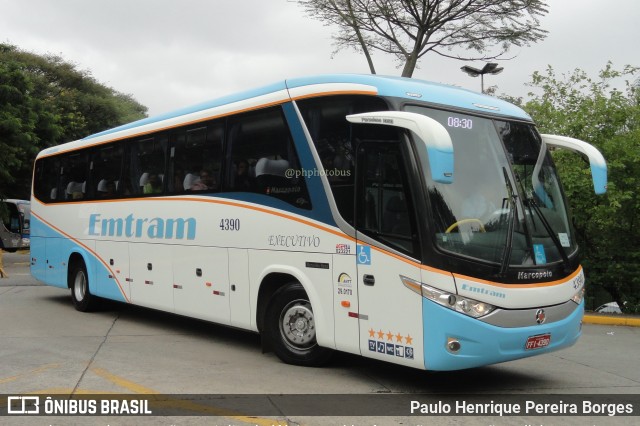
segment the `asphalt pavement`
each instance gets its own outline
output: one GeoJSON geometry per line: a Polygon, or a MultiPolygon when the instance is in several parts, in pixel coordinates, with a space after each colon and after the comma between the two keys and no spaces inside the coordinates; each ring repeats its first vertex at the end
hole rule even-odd
{"type": "MultiPolygon", "coordinates": [[[[346,354],[337,354],[328,366],[321,368],[304,368],[284,364],[272,353],[263,353],[257,334],[143,308],[116,303],[106,303],[95,313],[80,313],[73,308],[68,290],[40,285],[29,276],[29,253],[4,254],[4,263],[10,278],[0,279],[0,397],[60,395],[66,399],[109,395],[132,398],[155,398],[154,414],[140,417],[114,416],[0,416],[1,425],[291,425],[622,425],[637,424],[640,410],[640,371],[637,367],[640,348],[640,328],[621,325],[584,324],[582,337],[575,346],[561,351],[506,363],[463,371],[445,372],[422,371],[346,354]],[[455,405],[474,398],[498,404],[528,399],[553,405],[592,398],[607,401],[607,407],[623,406],[629,399],[634,403],[632,417],[601,415],[544,414],[532,412],[502,416],[495,414],[460,415],[455,405]],[[449,403],[456,413],[412,415],[407,397],[419,403],[439,403],[442,410],[449,403]],[[323,403],[320,411],[305,411],[304,402],[323,403]]],[[[0,412],[5,402],[0,398],[0,412]]]]}

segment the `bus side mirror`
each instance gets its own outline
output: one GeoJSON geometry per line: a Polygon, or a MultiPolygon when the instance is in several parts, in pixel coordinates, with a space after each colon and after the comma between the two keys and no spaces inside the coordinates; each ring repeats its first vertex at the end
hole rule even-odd
{"type": "Polygon", "coordinates": [[[583,154],[588,158],[590,165],[595,194],[605,194],[607,187],[607,167],[605,159],[599,151],[592,145],[580,140],[568,137],[555,135],[541,134],[542,138],[546,145],[555,147],[564,148],[583,154]]]}
{"type": "Polygon", "coordinates": [[[453,183],[454,173],[454,158],[453,145],[448,131],[434,119],[420,114],[401,111],[379,111],[345,116],[347,120],[352,123],[382,125],[399,127],[407,129],[416,134],[425,145],[428,155],[431,174],[434,181],[447,184],[453,183]]]}

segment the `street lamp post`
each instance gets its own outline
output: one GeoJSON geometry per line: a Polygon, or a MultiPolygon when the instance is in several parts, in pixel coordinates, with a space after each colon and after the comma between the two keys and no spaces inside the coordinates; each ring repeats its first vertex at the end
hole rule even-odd
{"type": "Polygon", "coordinates": [[[461,67],[461,70],[469,75],[469,76],[474,77],[481,76],[481,92],[484,93],[484,75],[487,74],[494,74],[492,75],[498,74],[504,70],[503,66],[499,68],[497,63],[486,63],[482,69],[478,69],[470,66],[466,66],[461,67]]]}

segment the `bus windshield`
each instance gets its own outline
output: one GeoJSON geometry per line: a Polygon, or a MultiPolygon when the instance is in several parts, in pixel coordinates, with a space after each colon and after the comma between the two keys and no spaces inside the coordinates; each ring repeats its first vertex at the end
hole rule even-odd
{"type": "Polygon", "coordinates": [[[450,132],[455,154],[454,182],[450,184],[435,183],[427,174],[428,194],[434,223],[433,230],[437,246],[442,250],[464,256],[499,264],[506,262],[513,266],[531,266],[557,262],[571,254],[577,249],[568,218],[566,204],[551,158],[532,124],[505,120],[498,120],[417,106],[407,106],[405,110],[426,115],[440,122],[450,132]]]}

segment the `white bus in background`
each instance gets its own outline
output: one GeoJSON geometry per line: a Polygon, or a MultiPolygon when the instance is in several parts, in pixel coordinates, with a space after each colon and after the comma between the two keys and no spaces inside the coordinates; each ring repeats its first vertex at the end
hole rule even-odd
{"type": "Polygon", "coordinates": [[[578,151],[590,160],[596,194],[605,192],[606,166],[600,152],[583,141],[538,133],[529,116],[517,107],[497,99],[457,88],[415,80],[364,75],[332,75],[291,80],[126,125],[40,152],[34,167],[31,269],[34,277],[48,284],[70,290],[76,309],[90,310],[99,297],[116,300],[260,332],[264,344],[288,364],[313,365],[325,363],[334,349],[422,369],[443,370],[467,368],[546,353],[573,345],[580,335],[583,313],[584,278],[562,188],[547,147],[554,146],[578,151]]]}
{"type": "Polygon", "coordinates": [[[0,200],[3,205],[0,211],[0,215],[2,219],[0,223],[0,249],[10,252],[14,252],[18,250],[29,249],[30,245],[30,202],[26,200],[10,199],[0,200]]]}

